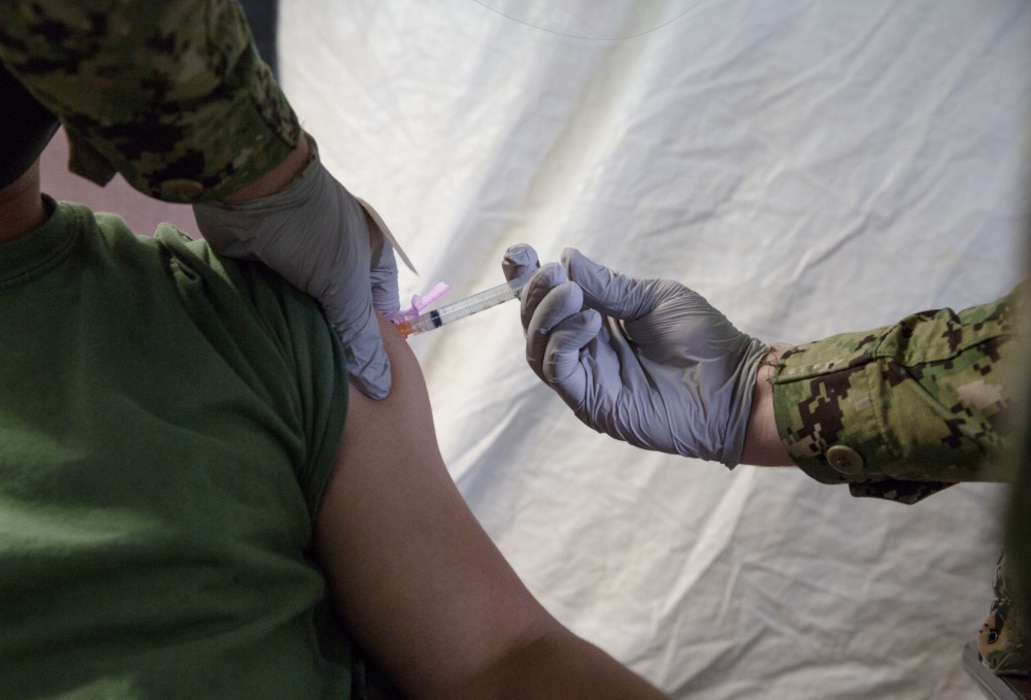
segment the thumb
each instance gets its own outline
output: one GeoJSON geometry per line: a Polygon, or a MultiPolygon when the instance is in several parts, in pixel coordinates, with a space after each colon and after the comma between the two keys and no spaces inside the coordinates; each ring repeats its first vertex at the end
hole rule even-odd
{"type": "Polygon", "coordinates": [[[372,303],[375,309],[387,316],[399,310],[400,306],[398,286],[398,270],[393,248],[385,239],[382,243],[382,250],[376,262],[376,250],[373,248],[373,265],[370,271],[370,276],[372,303]]]}
{"type": "Polygon", "coordinates": [[[527,280],[540,266],[537,251],[527,244],[516,244],[507,248],[502,261],[503,273],[507,281],[511,282],[515,280],[527,280]]]}
{"type": "Polygon", "coordinates": [[[383,399],[389,395],[391,386],[390,365],[380,334],[372,302],[372,294],[369,286],[357,285],[351,289],[355,294],[346,303],[344,308],[338,308],[331,300],[324,305],[326,314],[337,333],[343,347],[350,379],[363,394],[373,399],[383,399]]]}
{"type": "Polygon", "coordinates": [[[648,286],[640,281],[626,276],[593,261],[585,256],[577,249],[566,248],[561,255],[561,262],[566,269],[568,277],[582,288],[585,305],[599,311],[604,315],[623,320],[633,320],[650,312],[655,305],[648,292],[648,286]]]}
{"type": "Polygon", "coordinates": [[[357,389],[371,399],[385,399],[391,392],[390,363],[383,339],[379,334],[379,326],[376,322],[375,314],[370,303],[363,322],[345,329],[337,328],[347,365],[347,373],[357,389]]]}

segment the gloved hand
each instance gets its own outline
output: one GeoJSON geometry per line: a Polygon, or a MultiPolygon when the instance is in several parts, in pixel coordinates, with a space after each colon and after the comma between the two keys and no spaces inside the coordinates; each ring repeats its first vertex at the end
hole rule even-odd
{"type": "Polygon", "coordinates": [[[378,329],[374,308],[385,314],[399,310],[397,267],[392,247],[361,202],[351,195],[315,158],[302,175],[279,192],[234,206],[218,202],[194,204],[193,209],[200,230],[215,252],[229,257],[262,261],[295,286],[318,300],[343,343],[351,380],[362,393],[376,400],[386,397],[390,391],[390,366],[378,329]]]}
{"type": "MultiPolygon", "coordinates": [[[[639,447],[721,462],[731,468],[740,462],[758,368],[772,347],[737,330],[726,318],[697,293],[672,280],[635,280],[595,263],[573,249],[565,249],[560,262],[544,265],[525,287],[521,296],[521,316],[526,338],[526,356],[532,370],[563,399],[586,425],[639,447]]],[[[508,250],[503,268],[508,280],[522,272],[522,245],[508,250]]]]}

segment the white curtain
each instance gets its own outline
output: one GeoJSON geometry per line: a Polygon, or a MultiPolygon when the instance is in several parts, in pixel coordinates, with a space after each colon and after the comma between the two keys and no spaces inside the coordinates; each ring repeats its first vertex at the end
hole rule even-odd
{"type": "MultiPolygon", "coordinates": [[[[986,303],[1006,292],[1022,277],[1031,149],[1031,6],[1025,0],[815,2],[804,0],[707,0],[634,2],[422,0],[291,0],[281,5],[280,58],[283,84],[331,169],[351,190],[377,206],[420,271],[401,275],[402,298],[423,293],[440,280],[455,287],[447,302],[500,283],[502,252],[516,241],[530,243],[548,261],[570,245],[630,275],[674,278],[698,290],[743,330],[764,339],[791,343],[890,324],[915,310],[986,303]]],[[[846,488],[822,486],[795,470],[736,469],[638,450],[588,430],[525,366],[517,305],[513,302],[410,340],[427,376],[443,456],[477,516],[532,590],[559,619],[678,698],[978,698],[959,661],[963,644],[973,639],[989,609],[1003,488],[996,485],[959,485],[914,506],[851,498],[846,488]]]]}

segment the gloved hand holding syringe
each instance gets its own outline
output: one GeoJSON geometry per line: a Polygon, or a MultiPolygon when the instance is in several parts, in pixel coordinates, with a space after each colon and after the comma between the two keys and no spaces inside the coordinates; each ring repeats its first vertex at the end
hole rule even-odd
{"type": "MultiPolygon", "coordinates": [[[[404,337],[433,330],[489,308],[519,297],[525,285],[539,266],[538,256],[533,248],[528,245],[523,244],[508,248],[503,266],[517,265],[525,272],[507,282],[472,295],[460,300],[426,312],[408,313],[399,314],[391,319],[404,337]]],[[[413,309],[418,310],[419,306],[413,298],[413,309]]]]}

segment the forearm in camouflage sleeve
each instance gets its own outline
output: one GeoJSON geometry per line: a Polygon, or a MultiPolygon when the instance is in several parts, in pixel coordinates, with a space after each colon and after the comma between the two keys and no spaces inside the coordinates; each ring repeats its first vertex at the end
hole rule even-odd
{"type": "Polygon", "coordinates": [[[985,468],[986,457],[996,454],[1003,443],[999,432],[1001,414],[1014,397],[1007,369],[1016,355],[1015,327],[1020,288],[998,301],[956,313],[948,309],[918,313],[903,319],[899,324],[863,333],[847,333],[785,351],[774,381],[774,403],[778,433],[792,457],[807,474],[824,483],[850,483],[853,493],[913,502],[954,482],[999,479],[998,473],[985,468]]]}
{"type": "Polygon", "coordinates": [[[255,52],[248,27],[238,4],[229,0],[144,0],[136,1],[0,0],[0,58],[41,102],[62,119],[72,145],[71,169],[102,185],[118,170],[134,188],[163,200],[188,202],[221,198],[261,176],[281,162],[297,143],[301,133],[297,118],[268,69],[255,52]]]}

